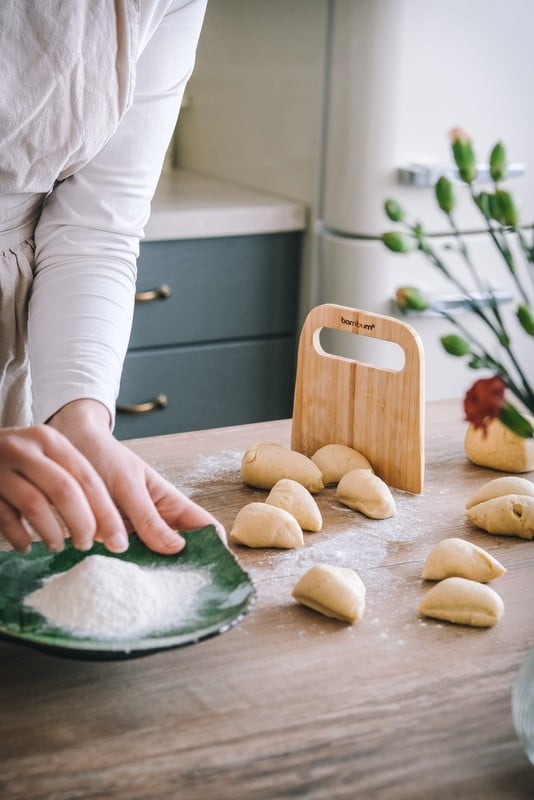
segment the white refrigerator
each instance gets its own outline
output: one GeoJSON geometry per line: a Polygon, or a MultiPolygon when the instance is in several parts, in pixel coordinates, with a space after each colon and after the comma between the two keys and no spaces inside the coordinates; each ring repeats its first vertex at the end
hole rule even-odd
{"type": "MultiPolygon", "coordinates": [[[[318,302],[336,303],[385,314],[401,315],[392,301],[398,286],[414,285],[447,301],[456,290],[416,252],[401,256],[387,251],[379,236],[394,226],[382,211],[385,198],[395,197],[411,216],[419,220],[470,290],[475,289],[459,255],[446,247],[454,244],[446,218],[437,208],[431,188],[437,176],[452,169],[448,132],[453,126],[462,126],[472,136],[481,166],[498,139],[505,143],[512,176],[505,184],[519,203],[522,224],[534,222],[534,124],[532,93],[534,78],[534,2],[527,0],[333,0],[329,4],[328,46],[319,212],[314,233],[318,302]]],[[[439,316],[405,318],[420,333],[425,351],[427,400],[461,396],[473,381],[489,373],[468,369],[464,359],[453,358],[443,351],[438,337],[455,329],[439,316]]],[[[457,220],[474,262],[505,298],[517,293],[483,227],[483,220],[471,202],[464,187],[458,186],[457,220]]],[[[340,332],[323,331],[320,341],[327,351],[388,367],[401,368],[402,355],[395,346],[340,332]]],[[[533,340],[521,332],[509,302],[503,306],[513,338],[513,346],[534,381],[533,340]]],[[[473,314],[460,311],[462,323],[474,328],[473,314]]],[[[531,290],[532,278],[524,270],[523,281],[531,290]]]]}

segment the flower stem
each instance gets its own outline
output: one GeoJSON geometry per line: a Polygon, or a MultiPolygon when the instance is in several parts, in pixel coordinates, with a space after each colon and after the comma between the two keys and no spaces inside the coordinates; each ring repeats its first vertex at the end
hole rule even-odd
{"type": "Polygon", "coordinates": [[[478,290],[481,294],[485,293],[489,295],[489,306],[504,338],[508,339],[493,290],[489,282],[484,285],[472,260],[467,246],[463,237],[457,226],[452,213],[448,212],[447,215],[449,223],[457,241],[459,251],[463,258],[475,283],[478,290]]]}
{"type": "Polygon", "coordinates": [[[478,290],[481,293],[488,291],[492,295],[492,290],[489,284],[484,285],[471,259],[467,246],[463,237],[457,226],[451,211],[446,216],[457,241],[459,250],[474,280],[478,290]]]}
{"type": "Polygon", "coordinates": [[[531,281],[534,285],[534,272],[533,268],[534,262],[534,247],[529,247],[528,243],[521,229],[516,230],[518,239],[528,264],[530,268],[529,272],[531,281]]]}
{"type": "Polygon", "coordinates": [[[491,222],[491,220],[485,212],[479,207],[472,185],[470,188],[471,196],[475,205],[480,211],[485,221],[486,227],[493,241],[504,261],[515,282],[517,288],[524,301],[528,304],[530,299],[525,291],[517,272],[514,260],[512,253],[505,240],[503,228],[499,228],[500,242],[497,232],[491,222]]]}
{"type": "MultiPolygon", "coordinates": [[[[478,302],[472,298],[464,285],[453,275],[428,243],[427,240],[420,237],[419,242],[419,246],[422,251],[441,272],[461,291],[473,312],[487,325],[507,354],[517,373],[527,395],[531,400],[529,401],[533,403],[534,393],[529,383],[511,349],[509,344],[510,340],[501,317],[495,298],[491,295],[493,301],[491,305],[492,309],[497,321],[497,328],[492,321],[484,312],[478,302]]],[[[504,365],[500,368],[504,370],[504,365]]]]}
{"type": "MultiPolygon", "coordinates": [[[[502,378],[507,387],[521,402],[525,404],[530,411],[534,414],[534,396],[528,385],[525,388],[528,394],[527,398],[515,382],[509,375],[503,364],[491,355],[480,341],[452,315],[443,310],[437,309],[440,314],[458,328],[464,337],[474,345],[487,363],[489,367],[493,368],[502,378]]],[[[520,375],[522,374],[519,369],[520,375]]]]}

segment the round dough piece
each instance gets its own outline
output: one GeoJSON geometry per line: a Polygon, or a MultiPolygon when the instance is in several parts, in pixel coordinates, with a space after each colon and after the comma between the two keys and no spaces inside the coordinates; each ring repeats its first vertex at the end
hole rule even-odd
{"type": "Polygon", "coordinates": [[[386,483],[367,469],[354,469],[342,477],[337,487],[336,494],[341,503],[374,519],[383,519],[396,516],[396,506],[390,490],[386,483]]]}
{"type": "Polygon", "coordinates": [[[324,488],[321,472],[311,459],[303,454],[272,442],[260,442],[249,447],[244,454],[241,466],[241,473],[243,481],[247,484],[256,488],[265,489],[271,489],[281,478],[289,478],[298,482],[311,492],[316,493],[324,488]]]}
{"type": "Polygon", "coordinates": [[[255,502],[245,506],[237,513],[230,535],[230,541],[253,548],[272,548],[291,549],[304,545],[302,530],[294,517],[284,509],[263,503],[255,502]]]}
{"type": "Polygon", "coordinates": [[[512,494],[491,499],[476,505],[466,511],[467,518],[478,527],[492,534],[511,535],[526,539],[534,539],[534,498],[520,495],[512,494]]]}
{"type": "MultiPolygon", "coordinates": [[[[468,427],[464,442],[464,449],[470,460],[479,465],[507,472],[518,473],[534,470],[534,439],[520,437],[505,426],[498,419],[494,419],[487,425],[487,436],[481,428],[476,429],[471,423],[468,427]]],[[[534,418],[525,414],[530,422],[534,424],[534,418]]]]}
{"type": "Polygon", "coordinates": [[[455,623],[479,627],[491,627],[498,622],[504,612],[504,604],[499,595],[487,585],[460,577],[450,577],[434,585],[426,594],[419,607],[419,614],[455,623]]]}
{"type": "Polygon", "coordinates": [[[458,538],[447,538],[438,543],[428,554],[422,569],[422,578],[428,580],[440,580],[450,577],[461,577],[485,583],[500,576],[506,572],[505,568],[496,559],[483,549],[468,541],[458,538]]]}
{"type": "Polygon", "coordinates": [[[317,564],[303,575],[293,589],[292,596],[299,602],[326,616],[335,618],[350,623],[360,620],[365,610],[365,599],[366,591],[365,586],[357,573],[352,569],[324,564],[317,564]]]}
{"type": "Polygon", "coordinates": [[[373,468],[365,456],[354,449],[348,446],[341,444],[327,444],[316,451],[311,457],[313,462],[317,465],[321,472],[324,485],[330,485],[337,484],[346,473],[355,469],[367,469],[374,473],[373,468]]]}
{"type": "Polygon", "coordinates": [[[467,502],[465,507],[470,508],[477,504],[494,498],[511,494],[530,496],[534,497],[534,483],[528,479],[515,476],[507,476],[494,479],[486,483],[477,490],[467,502]]]}
{"type": "Polygon", "coordinates": [[[266,499],[266,503],[286,510],[295,518],[302,529],[314,532],[320,531],[322,527],[322,517],[317,504],[310,492],[298,482],[290,479],[281,479],[274,486],[266,499]]]}

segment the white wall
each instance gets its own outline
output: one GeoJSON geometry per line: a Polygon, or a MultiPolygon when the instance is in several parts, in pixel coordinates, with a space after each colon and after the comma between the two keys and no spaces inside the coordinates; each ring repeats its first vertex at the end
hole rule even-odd
{"type": "Polygon", "coordinates": [[[196,66],[188,88],[189,107],[183,110],[176,138],[176,155],[180,165],[307,202],[314,200],[322,123],[327,0],[213,0],[209,0],[205,22],[198,49],[196,66]]]}
{"type": "MultiPolygon", "coordinates": [[[[195,69],[187,90],[187,105],[182,110],[174,144],[174,161],[176,165],[300,201],[308,207],[310,220],[314,218],[317,208],[323,118],[328,0],[209,0],[205,21],[199,44],[195,69]]],[[[314,304],[315,279],[311,265],[310,232],[305,235],[301,294],[304,311],[314,304]]]]}

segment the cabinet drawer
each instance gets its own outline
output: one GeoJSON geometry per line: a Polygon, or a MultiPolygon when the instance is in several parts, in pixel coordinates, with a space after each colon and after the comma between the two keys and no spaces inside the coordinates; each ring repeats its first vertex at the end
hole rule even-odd
{"type": "Polygon", "coordinates": [[[118,405],[146,403],[161,393],[168,397],[168,406],[139,414],[117,412],[115,432],[118,438],[133,438],[291,417],[292,410],[295,355],[295,340],[293,335],[262,340],[154,349],[150,351],[130,351],[126,357],[118,405]]]}
{"type": "Polygon", "coordinates": [[[130,349],[156,346],[290,333],[294,331],[297,302],[299,259],[301,234],[299,232],[204,239],[142,243],[138,267],[137,293],[150,292],[165,284],[170,287],[169,297],[136,303],[130,349]]]}

